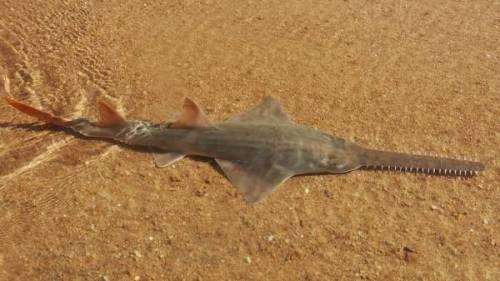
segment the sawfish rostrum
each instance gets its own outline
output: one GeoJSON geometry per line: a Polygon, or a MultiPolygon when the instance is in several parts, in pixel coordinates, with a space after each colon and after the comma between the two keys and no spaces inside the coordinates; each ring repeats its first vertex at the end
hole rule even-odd
{"type": "Polygon", "coordinates": [[[418,172],[439,175],[462,176],[472,176],[483,170],[485,166],[479,162],[424,155],[418,155],[372,150],[340,138],[297,124],[286,114],[278,101],[271,97],[266,97],[254,108],[229,120],[213,124],[198,105],[188,97],[184,101],[183,110],[179,119],[174,122],[157,124],[148,121],[128,120],[118,113],[111,105],[102,101],[98,102],[99,120],[95,122],[83,118],[67,120],[37,109],[14,99],[9,95],[8,83],[4,81],[5,100],[13,107],[44,122],[69,129],[88,137],[110,139],[131,145],[151,147],[163,152],[154,153],[155,163],[160,167],[168,166],[188,155],[195,155],[214,158],[228,178],[242,194],[246,202],[257,202],[269,195],[282,183],[294,175],[317,173],[344,173],[361,168],[418,172]]]}

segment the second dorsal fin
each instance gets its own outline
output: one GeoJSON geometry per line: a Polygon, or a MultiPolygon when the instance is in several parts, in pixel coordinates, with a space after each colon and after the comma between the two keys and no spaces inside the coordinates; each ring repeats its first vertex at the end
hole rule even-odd
{"type": "Polygon", "coordinates": [[[97,102],[97,105],[99,113],[99,122],[96,124],[101,127],[115,127],[126,124],[126,122],[125,118],[116,111],[111,105],[104,101],[101,100],[97,102]]]}
{"type": "Polygon", "coordinates": [[[185,128],[206,127],[211,127],[212,125],[210,121],[206,115],[200,107],[190,98],[186,97],[184,100],[183,109],[181,115],[177,121],[173,122],[170,126],[170,128],[185,128]]]}

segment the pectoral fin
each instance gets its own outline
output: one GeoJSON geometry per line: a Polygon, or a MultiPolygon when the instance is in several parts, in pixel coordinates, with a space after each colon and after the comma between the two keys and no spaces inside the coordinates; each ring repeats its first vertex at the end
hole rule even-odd
{"type": "Polygon", "coordinates": [[[153,153],[153,155],[154,160],[157,167],[165,167],[170,165],[177,161],[182,159],[185,155],[183,154],[172,152],[157,152],[153,153]]]}
{"type": "Polygon", "coordinates": [[[251,203],[258,202],[270,194],[282,183],[292,176],[294,176],[292,172],[284,167],[271,163],[266,163],[262,161],[242,162],[242,163],[220,159],[216,159],[217,162],[229,179],[243,195],[246,202],[251,203]]]}

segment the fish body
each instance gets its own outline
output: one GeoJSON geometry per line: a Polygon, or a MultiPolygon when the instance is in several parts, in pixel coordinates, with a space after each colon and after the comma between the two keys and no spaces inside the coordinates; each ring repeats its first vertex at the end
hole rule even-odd
{"type": "Polygon", "coordinates": [[[181,129],[170,129],[150,130],[147,137],[133,138],[131,143],[155,147],[167,151],[174,151],[178,153],[242,162],[251,159],[265,159],[276,164],[286,167],[295,174],[335,172],[344,172],[343,168],[339,170],[340,166],[346,166],[350,160],[348,156],[354,144],[348,142],[343,139],[334,137],[317,130],[301,126],[295,126],[288,124],[244,123],[233,123],[229,122],[215,125],[209,128],[181,129]]]}
{"type": "MultiPolygon", "coordinates": [[[[6,95],[5,100],[13,107],[44,122],[72,130],[77,133],[88,137],[110,139],[127,144],[155,148],[154,157],[158,167],[167,166],[181,159],[186,155],[194,155],[214,158],[229,179],[243,195],[246,202],[256,202],[263,199],[289,178],[295,175],[318,173],[344,173],[361,168],[408,171],[440,175],[471,176],[484,169],[484,165],[479,162],[432,156],[373,150],[323,132],[297,124],[286,114],[278,101],[271,97],[267,97],[258,105],[249,111],[223,122],[214,124],[210,121],[199,106],[189,98],[185,99],[181,116],[177,121],[168,123],[155,123],[147,121],[125,119],[111,106],[103,101],[98,103],[100,118],[96,123],[84,118],[66,120],[29,106],[6,95]]],[[[9,94],[8,83],[4,81],[5,92],[9,94]]]]}

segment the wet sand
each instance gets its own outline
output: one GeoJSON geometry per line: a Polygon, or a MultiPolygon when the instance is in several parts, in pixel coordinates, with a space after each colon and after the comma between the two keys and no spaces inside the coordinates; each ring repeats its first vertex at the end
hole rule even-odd
{"type": "Polygon", "coordinates": [[[499,188],[500,102],[500,3],[493,1],[323,1],[60,1],[50,0],[41,2],[5,0],[0,2],[0,73],[10,77],[14,97],[67,118],[96,116],[95,101],[101,97],[111,101],[130,118],[164,121],[175,118],[185,95],[197,100],[215,122],[249,109],[267,94],[278,98],[295,121],[378,149],[441,154],[479,159],[488,166],[485,173],[470,179],[441,177],[391,172],[357,171],[348,174],[296,177],[286,182],[265,202],[247,206],[234,188],[209,160],[185,159],[173,167],[156,169],[149,154],[101,141],[76,138],[63,132],[32,126],[13,126],[35,122],[0,102],[0,280],[500,280],[499,188]]]}

